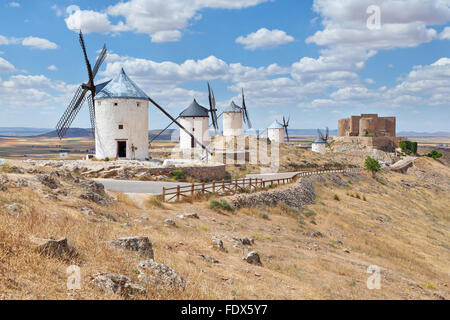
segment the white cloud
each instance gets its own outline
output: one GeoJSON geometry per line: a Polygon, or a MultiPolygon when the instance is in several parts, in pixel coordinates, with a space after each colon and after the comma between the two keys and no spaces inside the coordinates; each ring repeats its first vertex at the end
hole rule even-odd
{"type": "Polygon", "coordinates": [[[133,31],[139,33],[148,34],[154,42],[177,41],[181,38],[181,31],[187,27],[191,21],[201,18],[200,11],[207,8],[224,9],[239,9],[257,5],[271,0],[235,0],[231,1],[227,0],[131,0],[127,1],[121,1],[114,5],[108,7],[102,12],[98,12],[90,10],[81,10],[76,6],[69,6],[66,12],[70,15],[65,19],[68,29],[78,31],[81,29],[86,33],[93,32],[101,32],[105,33],[114,32],[133,31]],[[115,25],[111,23],[110,17],[121,17],[126,21],[120,21],[115,25]]]}
{"type": "Polygon", "coordinates": [[[59,17],[63,15],[63,11],[55,4],[56,5],[51,6],[51,9],[55,11],[56,15],[59,17]]]}
{"type": "Polygon", "coordinates": [[[22,41],[22,45],[32,47],[41,50],[50,50],[57,49],[58,45],[46,39],[42,38],[34,37],[30,36],[25,38],[22,41]]]}
{"type": "Polygon", "coordinates": [[[364,81],[368,84],[375,84],[375,81],[374,80],[370,78],[366,78],[364,81]]]}
{"type": "Polygon", "coordinates": [[[56,71],[59,69],[54,65],[50,65],[48,68],[48,70],[52,71],[56,71]]]}
{"type": "Polygon", "coordinates": [[[9,62],[1,57],[0,58],[0,74],[3,73],[10,73],[15,71],[16,70],[14,66],[9,62]]]}
{"type": "Polygon", "coordinates": [[[443,31],[440,33],[439,38],[443,40],[445,39],[450,40],[450,27],[445,27],[443,31]]]}
{"type": "Polygon", "coordinates": [[[245,49],[252,50],[265,47],[274,47],[294,41],[294,37],[287,35],[285,31],[275,29],[273,30],[269,30],[266,28],[262,28],[257,31],[246,36],[241,36],[236,39],[237,43],[243,44],[245,49]]]}
{"type": "Polygon", "coordinates": [[[20,3],[16,2],[10,2],[8,5],[9,7],[16,8],[21,6],[20,3]]]}

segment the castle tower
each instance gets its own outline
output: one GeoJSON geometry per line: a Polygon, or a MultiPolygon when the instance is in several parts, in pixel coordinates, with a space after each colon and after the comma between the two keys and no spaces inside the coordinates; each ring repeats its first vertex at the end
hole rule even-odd
{"type": "Polygon", "coordinates": [[[268,127],[267,132],[268,130],[268,137],[271,142],[282,143],[284,143],[285,134],[285,130],[283,126],[277,121],[275,121],[268,127]]]}
{"type": "Polygon", "coordinates": [[[242,109],[238,106],[232,101],[229,107],[224,110],[223,115],[223,135],[226,137],[242,136],[243,132],[243,116],[242,109]]]}
{"type": "Polygon", "coordinates": [[[148,119],[149,97],[128,77],[123,69],[118,75],[97,92],[95,99],[95,104],[96,126],[95,132],[96,150],[96,158],[101,159],[110,158],[138,160],[144,160],[149,158],[148,143],[148,119]]]}
{"type": "MultiPolygon", "coordinates": [[[[209,111],[205,108],[196,102],[195,98],[191,105],[183,111],[180,115],[180,122],[183,127],[193,134],[198,141],[205,146],[208,146],[210,143],[209,124],[209,111]]],[[[180,130],[180,149],[202,149],[201,145],[197,144],[194,139],[183,130],[180,130]]]]}

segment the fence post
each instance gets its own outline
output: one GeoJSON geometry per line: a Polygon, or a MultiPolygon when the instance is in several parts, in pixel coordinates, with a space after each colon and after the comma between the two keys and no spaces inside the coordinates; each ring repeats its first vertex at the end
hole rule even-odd
{"type": "Polygon", "coordinates": [[[166,189],[167,188],[163,187],[162,194],[162,201],[165,202],[165,197],[166,189]]]}
{"type": "Polygon", "coordinates": [[[177,199],[177,203],[180,199],[180,185],[177,185],[177,193],[176,197],[177,199]]]}
{"type": "Polygon", "coordinates": [[[235,195],[237,193],[238,185],[238,181],[236,178],[235,183],[235,195]]]}
{"type": "Polygon", "coordinates": [[[252,178],[250,178],[249,183],[249,191],[252,192],[252,178]]]}
{"type": "Polygon", "coordinates": [[[194,197],[194,183],[192,183],[191,188],[191,196],[193,200],[194,197]]]}
{"type": "Polygon", "coordinates": [[[203,182],[202,185],[202,193],[204,196],[205,192],[205,182],[203,182]]]}
{"type": "Polygon", "coordinates": [[[215,181],[213,181],[212,186],[212,192],[215,193],[215,181]]]}

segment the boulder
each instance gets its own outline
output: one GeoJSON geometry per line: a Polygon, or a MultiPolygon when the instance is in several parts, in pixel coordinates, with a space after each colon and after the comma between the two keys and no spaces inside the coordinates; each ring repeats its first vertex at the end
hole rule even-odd
{"type": "Polygon", "coordinates": [[[100,273],[92,276],[92,282],[102,289],[102,290],[111,294],[119,294],[126,297],[134,295],[146,294],[146,290],[141,286],[135,283],[129,278],[125,276],[120,274],[106,273],[100,273]]]}
{"type": "Polygon", "coordinates": [[[76,253],[74,248],[68,244],[66,237],[58,240],[48,239],[42,239],[36,238],[32,241],[38,244],[37,249],[39,253],[45,256],[58,258],[69,259],[76,257],[76,253]]]}
{"type": "Polygon", "coordinates": [[[110,202],[105,197],[98,193],[90,191],[83,193],[79,196],[82,198],[98,204],[105,205],[110,205],[110,202]]]}
{"type": "Polygon", "coordinates": [[[136,251],[150,259],[154,259],[154,254],[152,246],[152,242],[150,241],[148,237],[124,237],[116,239],[110,241],[110,244],[117,248],[119,248],[132,251],[136,251]]]}
{"type": "Polygon", "coordinates": [[[4,191],[8,190],[7,184],[9,183],[9,180],[6,175],[1,175],[0,178],[0,191],[4,191]]]}
{"type": "Polygon", "coordinates": [[[245,259],[248,263],[260,266],[262,266],[262,265],[259,254],[255,251],[252,251],[251,253],[250,251],[245,259]]]}
{"type": "Polygon", "coordinates": [[[149,284],[153,285],[156,289],[160,290],[169,289],[175,289],[184,290],[186,283],[176,272],[176,271],[165,265],[151,260],[147,260],[139,263],[137,266],[139,273],[138,279],[142,282],[148,285],[149,284]]]}
{"type": "Polygon", "coordinates": [[[165,225],[169,227],[176,227],[176,225],[175,221],[174,221],[171,219],[166,219],[164,222],[165,225]]]}

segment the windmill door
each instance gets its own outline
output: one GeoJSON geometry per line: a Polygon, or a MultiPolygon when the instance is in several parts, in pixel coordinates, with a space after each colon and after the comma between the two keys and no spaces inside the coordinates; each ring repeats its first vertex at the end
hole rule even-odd
{"type": "Polygon", "coordinates": [[[118,153],[117,151],[118,158],[126,158],[127,142],[125,141],[117,141],[118,149],[117,147],[118,153]]]}
{"type": "Polygon", "coordinates": [[[195,141],[193,137],[191,137],[191,148],[195,148],[195,141]]]}

